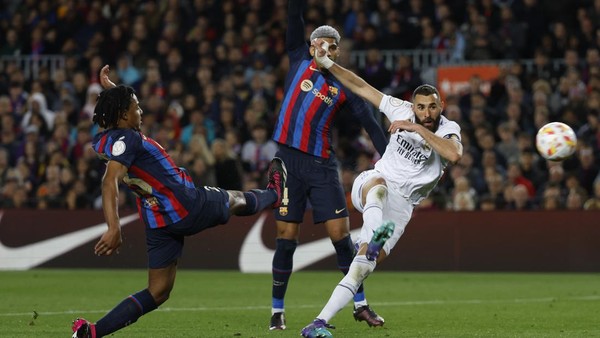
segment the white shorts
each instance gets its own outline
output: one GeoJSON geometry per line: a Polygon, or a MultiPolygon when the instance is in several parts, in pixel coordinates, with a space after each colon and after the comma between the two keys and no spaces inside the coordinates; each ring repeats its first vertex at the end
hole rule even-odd
{"type": "MultiPolygon", "coordinates": [[[[395,226],[394,232],[391,238],[386,241],[383,248],[387,256],[396,244],[402,235],[406,226],[411,218],[414,207],[398,190],[388,184],[388,194],[386,206],[383,211],[383,221],[390,221],[394,222],[395,226]]],[[[362,188],[366,183],[375,178],[381,178],[385,179],[381,172],[374,169],[365,171],[358,175],[353,184],[351,196],[353,205],[358,211],[363,212],[362,193],[362,188]]],[[[369,243],[372,237],[373,233],[379,225],[374,228],[363,225],[360,234],[356,241],[359,246],[363,243],[369,243]]]]}

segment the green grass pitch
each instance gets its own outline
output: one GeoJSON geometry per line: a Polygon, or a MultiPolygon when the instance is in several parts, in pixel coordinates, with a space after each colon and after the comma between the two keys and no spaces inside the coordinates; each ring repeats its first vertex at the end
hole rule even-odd
{"type": "MultiPolygon", "coordinates": [[[[364,323],[356,323],[351,316],[351,306],[347,306],[330,322],[338,327],[331,332],[337,337],[600,337],[600,274],[543,273],[442,273],[376,272],[366,282],[367,297],[374,309],[387,320],[383,328],[370,328],[364,323]]],[[[160,309],[140,318],[138,322],[113,334],[114,337],[299,337],[300,330],[318,314],[342,275],[334,272],[298,272],[293,274],[286,299],[288,330],[269,332],[271,276],[267,274],[242,274],[237,272],[180,270],[172,296],[160,309]]],[[[70,323],[79,315],[95,322],[125,297],[145,287],[147,272],[139,270],[53,270],[39,269],[25,272],[0,272],[0,337],[70,337],[70,323]]]]}

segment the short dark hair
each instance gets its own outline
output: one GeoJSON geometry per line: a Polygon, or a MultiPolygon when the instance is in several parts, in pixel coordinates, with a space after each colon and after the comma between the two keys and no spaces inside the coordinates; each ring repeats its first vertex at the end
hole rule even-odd
{"type": "Polygon", "coordinates": [[[96,105],[94,110],[93,121],[103,128],[107,128],[116,127],[120,118],[128,110],[133,98],[135,91],[132,87],[121,85],[102,91],[98,96],[96,105]]]}
{"type": "Polygon", "coordinates": [[[412,99],[414,102],[416,95],[421,95],[426,96],[433,95],[433,94],[437,95],[438,99],[442,99],[438,91],[434,86],[428,84],[424,84],[419,86],[413,91],[412,99]]]}

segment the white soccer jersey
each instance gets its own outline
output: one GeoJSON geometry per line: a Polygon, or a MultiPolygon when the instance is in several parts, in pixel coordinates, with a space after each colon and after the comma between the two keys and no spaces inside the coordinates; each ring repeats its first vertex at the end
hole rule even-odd
{"type": "MultiPolygon", "coordinates": [[[[449,162],[432,149],[418,133],[406,131],[393,132],[390,137],[390,141],[383,156],[375,165],[375,169],[382,173],[389,187],[397,191],[413,204],[417,204],[426,197],[435,186],[449,162]]],[[[390,121],[403,120],[409,120],[415,123],[415,115],[412,109],[412,103],[386,95],[382,100],[379,108],[387,117],[390,121]]],[[[445,116],[441,116],[440,124],[435,134],[441,137],[447,137],[455,134],[460,140],[460,128],[458,124],[449,120],[445,116]]]]}

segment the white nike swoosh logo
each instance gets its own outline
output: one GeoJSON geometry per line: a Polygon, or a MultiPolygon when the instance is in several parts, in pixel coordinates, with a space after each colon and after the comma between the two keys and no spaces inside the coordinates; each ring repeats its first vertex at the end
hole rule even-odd
{"type": "Polygon", "coordinates": [[[320,72],[320,70],[311,66],[309,66],[309,68],[310,70],[320,72]]]}
{"type": "MultiPolygon", "coordinates": [[[[9,247],[0,242],[0,270],[26,270],[42,264],[102,235],[107,230],[107,223],[103,223],[97,225],[44,240],[15,248],[9,247]]],[[[119,219],[122,227],[140,218],[137,214],[133,214],[119,219]]],[[[4,213],[0,212],[0,225],[4,213]]]]}
{"type": "Polygon", "coordinates": [[[345,210],[345,208],[340,209],[339,210],[337,209],[335,210],[335,214],[338,214],[345,210]]]}
{"type": "MultiPolygon", "coordinates": [[[[270,273],[272,270],[272,261],[275,251],[264,245],[262,238],[262,230],[268,213],[263,213],[254,224],[246,236],[242,245],[239,256],[239,267],[241,272],[262,273],[270,273]]],[[[329,238],[324,238],[309,243],[298,245],[294,255],[294,264],[293,271],[300,270],[313,264],[336,253],[329,238]]],[[[352,238],[356,238],[360,232],[360,228],[351,231],[352,238]]]]}

